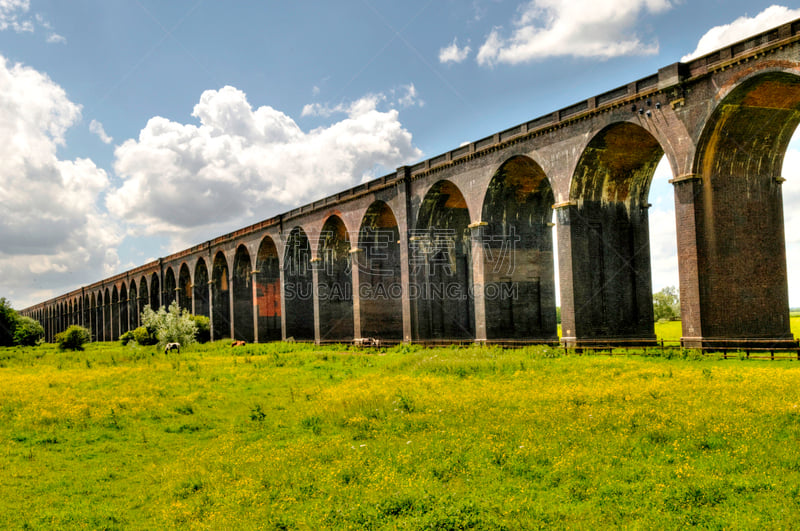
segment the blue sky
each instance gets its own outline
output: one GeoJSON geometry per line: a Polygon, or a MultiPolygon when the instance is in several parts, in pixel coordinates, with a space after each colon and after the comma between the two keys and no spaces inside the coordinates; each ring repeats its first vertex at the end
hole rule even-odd
{"type": "MultiPolygon", "coordinates": [[[[429,157],[645,76],[694,52],[701,38],[714,27],[731,25],[705,39],[742,37],[782,19],[800,17],[795,5],[755,1],[613,0],[601,3],[582,0],[540,0],[277,2],[0,0],[0,126],[0,155],[10,162],[0,173],[0,294],[20,308],[278,213],[419,159],[429,157]]],[[[661,167],[651,188],[654,289],[678,284],[669,168],[661,167]]],[[[800,142],[795,141],[787,155],[785,199],[788,227],[800,202],[800,142]]],[[[791,266],[800,266],[800,238],[787,229],[791,304],[800,306],[800,278],[795,281],[791,266]]]]}

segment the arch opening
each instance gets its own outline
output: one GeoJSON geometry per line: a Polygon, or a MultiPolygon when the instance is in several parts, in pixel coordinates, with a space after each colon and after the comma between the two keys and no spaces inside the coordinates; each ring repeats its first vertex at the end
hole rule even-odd
{"type": "Polygon", "coordinates": [[[120,288],[119,313],[119,331],[120,335],[128,331],[129,327],[128,307],[129,303],[128,298],[128,293],[126,285],[123,283],[120,288]]]}
{"type": "Polygon", "coordinates": [[[129,322],[128,324],[129,330],[135,330],[139,325],[139,294],[135,280],[131,280],[129,291],[128,311],[129,315],[129,322]]]}
{"type": "Polygon", "coordinates": [[[164,305],[168,310],[174,301],[175,303],[177,296],[177,284],[174,272],[171,266],[165,269],[164,278],[164,305]]]}
{"type": "Polygon", "coordinates": [[[97,292],[97,296],[96,296],[93,314],[94,324],[94,341],[104,341],[104,323],[103,300],[103,296],[102,292],[97,292]]]}
{"type": "Polygon", "coordinates": [[[112,324],[112,302],[110,290],[106,287],[103,300],[105,304],[103,311],[104,316],[103,327],[103,340],[108,341],[112,340],[113,331],[112,324]]]}
{"type": "Polygon", "coordinates": [[[138,296],[139,300],[138,302],[139,306],[139,313],[137,317],[141,321],[141,313],[145,306],[149,305],[150,301],[147,283],[146,277],[144,275],[140,280],[138,296]]]}
{"type": "Polygon", "coordinates": [[[315,335],[313,296],[313,277],[311,269],[311,250],[309,241],[304,231],[297,226],[291,232],[287,241],[284,259],[284,286],[286,317],[286,336],[301,340],[315,340],[315,335]]]}
{"type": "Polygon", "coordinates": [[[209,292],[209,279],[208,270],[204,258],[199,258],[195,268],[195,277],[193,291],[195,309],[194,310],[195,314],[210,317],[209,292]]]}
{"type": "Polygon", "coordinates": [[[390,207],[382,201],[377,201],[369,207],[362,220],[359,235],[358,245],[360,252],[356,254],[359,279],[359,293],[361,336],[370,337],[384,339],[403,339],[402,302],[402,288],[400,254],[400,235],[397,221],[390,207]]]}
{"type": "Polygon", "coordinates": [[[484,287],[487,339],[553,339],[557,337],[552,224],[554,195],[548,179],[539,165],[528,157],[516,156],[503,163],[491,180],[484,199],[481,220],[487,224],[484,228],[482,242],[484,258],[484,287]]]}
{"type": "Polygon", "coordinates": [[[320,341],[339,341],[352,339],[354,334],[352,279],[350,252],[351,248],[349,236],[342,219],[334,215],[327,219],[320,234],[318,275],[319,321],[320,341]]]}
{"type": "Polygon", "coordinates": [[[427,193],[421,205],[415,228],[410,241],[409,263],[412,282],[410,298],[412,302],[412,325],[415,339],[425,340],[446,339],[472,339],[475,335],[475,320],[472,293],[472,273],[470,217],[466,202],[460,190],[450,181],[438,181],[427,193]]]}
{"type": "Polygon", "coordinates": [[[213,339],[216,340],[231,337],[230,314],[230,281],[227,260],[221,251],[216,254],[213,265],[212,272],[212,291],[213,339]]]}
{"type": "Polygon", "coordinates": [[[153,311],[158,311],[160,308],[160,302],[161,298],[160,285],[159,277],[157,273],[153,273],[151,277],[149,288],[149,292],[150,298],[149,302],[150,306],[153,311]]]}
{"type": "Polygon", "coordinates": [[[559,225],[569,232],[567,245],[571,246],[572,286],[574,293],[574,315],[567,315],[562,310],[564,337],[615,338],[654,340],[651,268],[649,242],[648,194],[651,181],[664,152],[656,138],[639,125],[628,122],[611,124],[594,136],[582,153],[573,176],[570,197],[574,203],[568,221],[560,217],[559,225]]]}
{"type": "Polygon", "coordinates": [[[281,317],[280,262],[276,246],[273,240],[267,236],[262,241],[258,250],[255,275],[256,289],[258,338],[260,342],[273,341],[278,341],[282,338],[281,317]]]}
{"type": "Polygon", "coordinates": [[[252,266],[250,255],[245,246],[241,244],[237,250],[234,259],[233,290],[234,312],[234,339],[249,342],[253,342],[255,338],[254,333],[253,301],[252,266]]]}
{"type": "Polygon", "coordinates": [[[178,303],[181,309],[192,313],[192,303],[193,291],[190,272],[187,264],[183,263],[180,268],[179,274],[178,291],[178,303]]]}

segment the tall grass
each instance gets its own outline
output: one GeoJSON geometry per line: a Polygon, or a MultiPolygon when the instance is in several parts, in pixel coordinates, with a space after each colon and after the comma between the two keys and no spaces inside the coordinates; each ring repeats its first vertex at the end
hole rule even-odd
{"type": "Polygon", "coordinates": [[[508,350],[478,347],[426,349],[408,346],[377,350],[276,343],[234,349],[216,342],[167,356],[151,348],[91,344],[84,353],[61,353],[50,347],[0,350],[0,528],[9,528],[365,529],[524,529],[540,527],[602,527],[665,528],[702,527],[789,528],[800,516],[800,400],[800,366],[794,363],[562,355],[557,349],[542,347],[508,350]]]}

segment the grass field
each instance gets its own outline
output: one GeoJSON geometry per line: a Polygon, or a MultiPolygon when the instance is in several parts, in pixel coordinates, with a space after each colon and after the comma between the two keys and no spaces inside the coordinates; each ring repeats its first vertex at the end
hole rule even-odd
{"type": "Polygon", "coordinates": [[[527,529],[545,526],[580,528],[616,527],[677,529],[693,525],[716,528],[792,528],[800,518],[800,366],[796,362],[696,359],[642,357],[568,356],[546,347],[511,350],[484,347],[425,349],[403,346],[381,352],[277,343],[233,349],[217,342],[168,357],[150,348],[98,344],[78,353],[61,353],[51,347],[0,350],[0,528],[155,529],[169,527],[204,529],[527,529]]]}
{"type": "MultiPolygon", "coordinates": [[[[675,341],[679,340],[682,334],[680,321],[673,321],[669,322],[661,322],[655,324],[655,330],[656,336],[660,339],[662,338],[668,341],[675,341]]],[[[790,324],[791,330],[795,338],[800,338],[800,312],[792,312],[790,315],[790,324]]]]}

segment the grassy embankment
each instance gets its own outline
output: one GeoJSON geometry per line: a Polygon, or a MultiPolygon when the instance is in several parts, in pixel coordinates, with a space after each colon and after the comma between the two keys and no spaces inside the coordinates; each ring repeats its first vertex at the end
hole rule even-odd
{"type": "Polygon", "coordinates": [[[191,348],[179,355],[166,356],[154,349],[100,344],[79,353],[60,353],[52,347],[0,350],[0,528],[161,528],[171,526],[214,529],[295,528],[523,529],[544,526],[594,528],[607,526],[679,528],[697,524],[710,527],[791,528],[800,518],[800,366],[795,362],[564,355],[546,346],[506,351],[496,348],[394,348],[380,354],[341,347],[275,344],[232,349],[220,344],[191,348]]]}

